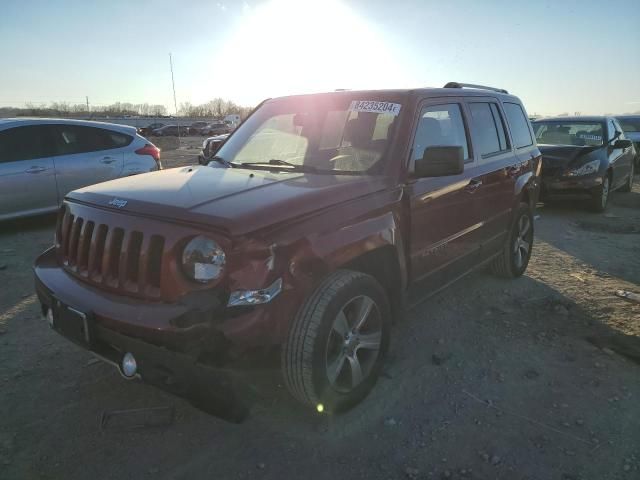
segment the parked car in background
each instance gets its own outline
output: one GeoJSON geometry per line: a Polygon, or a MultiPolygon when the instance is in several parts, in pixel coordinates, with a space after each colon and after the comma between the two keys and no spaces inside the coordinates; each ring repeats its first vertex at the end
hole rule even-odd
{"type": "Polygon", "coordinates": [[[157,129],[153,130],[152,135],[155,136],[188,136],[188,129],[186,126],[170,125],[166,125],[157,129]]]}
{"type": "Polygon", "coordinates": [[[207,125],[200,130],[200,134],[205,135],[215,135],[228,134],[232,130],[230,126],[223,122],[215,122],[207,125]]]}
{"type": "Polygon", "coordinates": [[[228,114],[223,119],[224,123],[230,126],[231,130],[235,129],[240,124],[241,120],[241,118],[239,114],[228,114]]]}
{"type": "Polygon", "coordinates": [[[635,152],[632,142],[626,138],[623,129],[615,118],[607,116],[577,116],[541,119],[532,123],[538,144],[543,156],[541,197],[549,201],[564,198],[583,198],[589,201],[593,210],[601,213],[606,208],[611,192],[618,189],[623,192],[631,191],[633,181],[635,152]]]}
{"type": "Polygon", "coordinates": [[[229,134],[221,134],[223,135],[218,135],[207,138],[203,143],[201,152],[198,157],[198,163],[202,165],[207,165],[215,155],[224,142],[229,136],[229,134]]]}
{"type": "Polygon", "coordinates": [[[151,135],[153,131],[158,129],[164,126],[166,124],[159,122],[155,122],[157,123],[152,123],[146,127],[142,127],[138,129],[138,134],[144,137],[149,136],[151,135]]]}
{"type": "Polygon", "coordinates": [[[640,167],[640,115],[621,115],[616,117],[623,130],[626,137],[634,143],[636,154],[636,164],[635,162],[636,170],[640,167]]]}
{"type": "Polygon", "coordinates": [[[238,359],[259,349],[279,349],[284,382],[294,397],[315,411],[338,412],[353,407],[370,392],[382,370],[391,335],[392,318],[402,315],[403,306],[441,289],[473,270],[489,263],[497,275],[513,279],[525,273],[532,250],[534,235],[533,211],[537,197],[540,154],[521,100],[501,89],[452,83],[437,89],[346,91],[278,98],[265,101],[223,144],[216,161],[226,168],[193,167],[168,170],[80,189],[70,194],[60,212],[55,245],[35,260],[36,291],[49,325],[64,336],[119,367],[124,377],[137,377],[190,399],[206,411],[240,421],[247,411],[240,393],[243,376],[237,374],[238,359]],[[112,241],[88,243],[84,224],[100,225],[112,241]],[[88,257],[78,253],[77,245],[88,245],[88,257]],[[104,262],[86,261],[97,256],[104,262]]]}
{"type": "Polygon", "coordinates": [[[117,178],[161,169],[160,150],[144,138],[137,134],[134,127],[97,122],[53,119],[0,119],[0,220],[41,214],[55,211],[68,192],[85,186],[117,178]]]}
{"type": "Polygon", "coordinates": [[[194,122],[187,128],[189,135],[201,135],[202,133],[202,129],[208,126],[208,122],[204,121],[198,121],[194,122]]]}

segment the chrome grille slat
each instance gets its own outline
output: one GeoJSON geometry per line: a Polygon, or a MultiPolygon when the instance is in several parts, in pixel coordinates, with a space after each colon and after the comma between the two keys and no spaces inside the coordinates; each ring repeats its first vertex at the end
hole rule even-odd
{"type": "Polygon", "coordinates": [[[118,281],[118,285],[120,288],[127,289],[127,270],[129,262],[129,255],[131,244],[132,237],[132,233],[128,231],[123,233],[123,237],[121,243],[120,253],[118,263],[118,273],[117,277],[118,281]]]}

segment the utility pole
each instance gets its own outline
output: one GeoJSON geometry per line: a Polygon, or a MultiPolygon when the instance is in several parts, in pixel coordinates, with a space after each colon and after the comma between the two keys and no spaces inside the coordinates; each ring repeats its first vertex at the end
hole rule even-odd
{"type": "Polygon", "coordinates": [[[90,111],[89,100],[87,95],[86,97],[87,113],[91,112],[90,111]]]}
{"type": "MultiPolygon", "coordinates": [[[[174,101],[174,105],[176,117],[178,116],[177,101],[176,99],[175,86],[172,59],[172,55],[173,54],[169,53],[170,66],[172,83],[174,101]]],[[[180,125],[179,121],[177,121],[178,125],[178,138],[180,138],[180,125]]]]}

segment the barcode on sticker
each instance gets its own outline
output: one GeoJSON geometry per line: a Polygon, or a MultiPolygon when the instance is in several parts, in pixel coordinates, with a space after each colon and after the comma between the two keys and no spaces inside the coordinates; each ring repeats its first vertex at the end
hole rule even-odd
{"type": "Polygon", "coordinates": [[[353,100],[349,108],[349,111],[374,113],[385,114],[390,114],[396,116],[400,113],[401,104],[388,102],[358,100],[353,100]]]}
{"type": "Polygon", "coordinates": [[[580,134],[578,137],[585,140],[600,141],[602,141],[602,137],[598,135],[580,134]]]}

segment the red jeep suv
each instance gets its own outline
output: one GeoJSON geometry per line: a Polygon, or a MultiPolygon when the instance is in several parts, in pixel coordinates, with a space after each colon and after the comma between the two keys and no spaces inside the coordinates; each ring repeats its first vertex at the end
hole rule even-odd
{"type": "Polygon", "coordinates": [[[446,287],[469,271],[489,263],[498,275],[517,278],[526,270],[533,244],[533,212],[537,199],[541,157],[525,110],[519,99],[500,89],[451,82],[442,88],[337,92],[270,99],[262,103],[228,139],[208,166],[183,167],[112,181],[74,191],[67,196],[59,216],[55,244],[35,261],[36,289],[49,325],[67,338],[117,366],[125,377],[142,379],[192,400],[198,406],[219,415],[223,409],[238,421],[248,412],[242,396],[247,386],[234,365],[257,350],[280,349],[282,374],[289,391],[301,402],[325,411],[341,411],[358,403],[372,389],[380,373],[390,340],[392,320],[400,316],[404,306],[446,287]]]}

